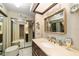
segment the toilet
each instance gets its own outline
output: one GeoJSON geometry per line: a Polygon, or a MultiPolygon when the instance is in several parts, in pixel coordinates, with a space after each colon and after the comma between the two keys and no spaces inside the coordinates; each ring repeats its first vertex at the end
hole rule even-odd
{"type": "Polygon", "coordinates": [[[19,55],[19,46],[17,45],[12,46],[8,47],[5,51],[5,56],[15,56],[19,55]]]}

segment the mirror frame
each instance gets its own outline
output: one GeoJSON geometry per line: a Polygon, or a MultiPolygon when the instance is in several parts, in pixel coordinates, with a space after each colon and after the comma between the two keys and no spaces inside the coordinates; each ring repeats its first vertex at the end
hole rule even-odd
{"type": "Polygon", "coordinates": [[[66,34],[67,32],[67,20],[66,9],[64,8],[62,9],[61,9],[57,11],[51,15],[45,18],[44,21],[44,28],[45,32],[49,33],[60,34],[66,34]],[[46,20],[51,17],[61,12],[63,11],[64,15],[63,13],[64,17],[63,16],[64,21],[64,32],[55,32],[47,31],[47,25],[46,20]]]}

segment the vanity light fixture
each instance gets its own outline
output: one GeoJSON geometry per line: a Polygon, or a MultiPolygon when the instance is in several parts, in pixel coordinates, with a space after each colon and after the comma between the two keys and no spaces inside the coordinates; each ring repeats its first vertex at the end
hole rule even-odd
{"type": "Polygon", "coordinates": [[[36,24],[37,29],[40,29],[40,25],[38,21],[36,24]]]}

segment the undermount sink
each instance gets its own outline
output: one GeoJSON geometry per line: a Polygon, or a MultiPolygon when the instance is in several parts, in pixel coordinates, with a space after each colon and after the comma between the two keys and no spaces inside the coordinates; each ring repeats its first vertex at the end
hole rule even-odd
{"type": "Polygon", "coordinates": [[[48,48],[53,48],[54,46],[46,42],[43,42],[41,43],[43,47],[48,48]]]}

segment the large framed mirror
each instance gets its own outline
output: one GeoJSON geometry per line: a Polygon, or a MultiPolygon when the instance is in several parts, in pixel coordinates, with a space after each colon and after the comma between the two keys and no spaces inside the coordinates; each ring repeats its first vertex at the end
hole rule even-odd
{"type": "Polygon", "coordinates": [[[62,9],[49,16],[45,18],[44,23],[45,21],[45,32],[57,33],[64,34],[67,32],[66,28],[67,28],[66,24],[67,26],[66,21],[66,17],[67,19],[66,14],[66,10],[64,9],[66,8],[62,9]]]}

